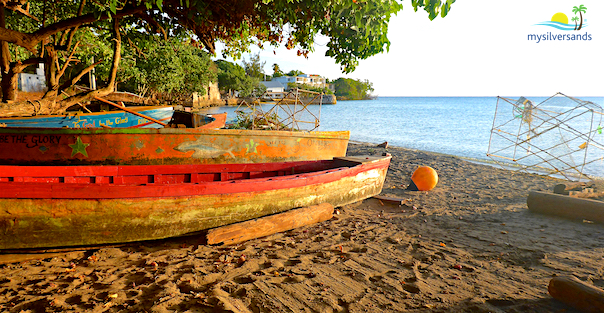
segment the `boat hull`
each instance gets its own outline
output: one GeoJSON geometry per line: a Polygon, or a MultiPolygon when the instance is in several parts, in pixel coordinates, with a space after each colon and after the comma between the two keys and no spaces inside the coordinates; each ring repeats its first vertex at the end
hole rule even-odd
{"type": "MultiPolygon", "coordinates": [[[[163,126],[139,116],[120,110],[110,111],[88,113],[69,113],[62,115],[45,115],[26,117],[20,117],[0,118],[0,127],[29,127],[52,128],[60,128],[64,127],[75,128],[113,127],[126,128],[159,128],[163,126]]],[[[152,106],[144,106],[140,107],[128,107],[133,111],[166,123],[169,122],[174,112],[173,107],[169,106],[156,107],[152,106]]]]}
{"type": "MultiPolygon", "coordinates": [[[[65,177],[57,183],[5,181],[0,183],[0,243],[0,249],[40,248],[106,244],[159,239],[193,234],[202,230],[248,220],[296,208],[309,206],[327,202],[335,206],[340,206],[368,198],[381,192],[390,160],[388,156],[364,158],[336,158],[332,161],[315,161],[334,163],[329,168],[310,172],[248,179],[230,180],[228,175],[220,177],[225,181],[186,183],[152,180],[150,184],[93,183],[71,182],[65,177]],[[154,184],[160,185],[147,193],[140,194],[132,190],[152,188],[154,184]],[[73,190],[72,198],[55,198],[66,194],[69,189],[73,190]],[[180,196],[168,196],[177,190],[181,190],[180,196]],[[83,194],[97,198],[75,198],[83,194]],[[182,190],[188,190],[186,195],[182,195],[182,190]]],[[[82,174],[87,177],[96,174],[83,169],[82,174]]],[[[253,169],[243,169],[252,175],[260,175],[253,169]]],[[[147,166],[149,172],[154,173],[154,166],[147,166]]],[[[242,170],[234,170],[231,175],[235,175],[242,170]]],[[[267,167],[280,165],[272,164],[267,167]]]]}
{"type": "Polygon", "coordinates": [[[224,163],[255,163],[327,159],[345,156],[349,137],[349,131],[320,132],[245,130],[226,129],[172,128],[153,129],[107,128],[52,129],[32,128],[0,128],[0,164],[31,165],[115,164],[201,164],[224,163]]]}

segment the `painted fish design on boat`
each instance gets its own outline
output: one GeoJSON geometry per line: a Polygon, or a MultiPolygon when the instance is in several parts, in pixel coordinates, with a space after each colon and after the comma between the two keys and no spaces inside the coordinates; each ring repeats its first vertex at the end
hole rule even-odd
{"type": "Polygon", "coordinates": [[[206,142],[201,140],[199,137],[197,141],[190,141],[181,143],[173,149],[181,152],[185,152],[194,151],[191,157],[200,159],[213,158],[221,156],[227,153],[232,157],[235,157],[232,152],[232,148],[228,150],[223,149],[217,146],[210,145],[206,142]]]}

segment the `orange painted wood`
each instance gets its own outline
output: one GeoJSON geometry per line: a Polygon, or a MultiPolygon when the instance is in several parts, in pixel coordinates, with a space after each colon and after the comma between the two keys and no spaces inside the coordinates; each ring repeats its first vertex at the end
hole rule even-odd
{"type": "Polygon", "coordinates": [[[237,244],[249,240],[266,236],[325,221],[333,217],[334,206],[328,203],[322,203],[314,206],[296,209],[273,215],[267,216],[252,220],[211,229],[207,232],[207,243],[210,245],[222,244],[226,245],[237,244]]]}
{"type": "Polygon", "coordinates": [[[215,114],[212,114],[212,117],[216,119],[213,122],[206,125],[203,125],[202,127],[207,129],[214,128],[222,128],[226,125],[227,113],[219,113],[215,114]]]}
{"type": "Polygon", "coordinates": [[[595,287],[584,282],[573,276],[566,276],[564,277],[555,277],[551,279],[548,288],[550,295],[556,299],[585,313],[600,313],[604,312],[604,290],[595,287]]]}
{"type": "Polygon", "coordinates": [[[184,128],[162,128],[158,129],[140,128],[0,128],[0,164],[29,165],[110,165],[115,164],[128,165],[195,164],[257,163],[314,160],[328,159],[345,156],[350,132],[315,132],[184,128]]]}

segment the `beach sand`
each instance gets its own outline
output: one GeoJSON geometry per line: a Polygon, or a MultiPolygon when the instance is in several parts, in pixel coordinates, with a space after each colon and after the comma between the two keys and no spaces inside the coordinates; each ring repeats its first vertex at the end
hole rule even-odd
{"type": "Polygon", "coordinates": [[[30,260],[0,265],[0,312],[578,312],[551,297],[547,290],[549,280],[556,275],[573,275],[600,288],[604,288],[604,226],[586,221],[573,221],[529,212],[525,203],[529,190],[551,191],[560,180],[533,174],[520,173],[466,161],[456,157],[392,147],[386,149],[364,144],[350,144],[349,155],[391,153],[393,157],[382,195],[406,199],[403,206],[389,205],[372,198],[339,209],[339,214],[329,221],[253,240],[234,246],[215,247],[204,245],[201,236],[100,248],[88,251],[74,251],[32,256],[30,260]],[[420,165],[430,166],[437,170],[440,180],[436,188],[427,192],[407,190],[412,172],[420,165]]]}

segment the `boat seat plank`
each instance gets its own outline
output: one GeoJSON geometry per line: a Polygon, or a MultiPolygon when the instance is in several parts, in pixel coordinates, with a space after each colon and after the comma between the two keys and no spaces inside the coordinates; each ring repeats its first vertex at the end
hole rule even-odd
{"type": "Polygon", "coordinates": [[[360,164],[368,163],[377,161],[383,159],[383,156],[378,156],[362,155],[360,156],[354,156],[338,157],[334,157],[333,159],[338,161],[349,162],[360,164]]]}

